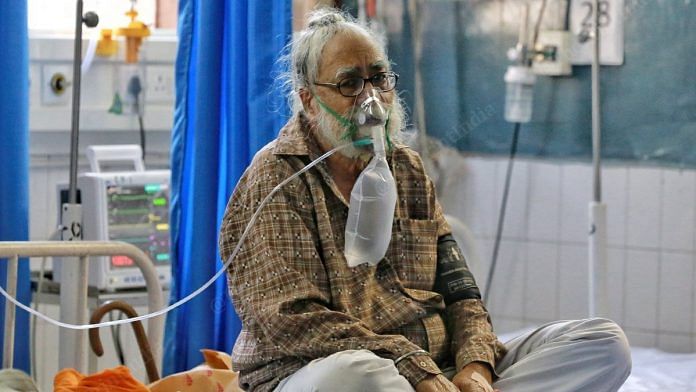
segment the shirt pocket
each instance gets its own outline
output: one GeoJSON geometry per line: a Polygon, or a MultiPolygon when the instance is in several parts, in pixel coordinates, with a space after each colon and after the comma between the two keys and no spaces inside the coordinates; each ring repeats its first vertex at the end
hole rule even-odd
{"type": "Polygon", "coordinates": [[[396,219],[394,223],[390,253],[392,264],[398,275],[399,280],[403,283],[404,287],[421,290],[432,290],[434,283],[437,264],[437,232],[438,224],[436,220],[422,219],[396,219]]]}

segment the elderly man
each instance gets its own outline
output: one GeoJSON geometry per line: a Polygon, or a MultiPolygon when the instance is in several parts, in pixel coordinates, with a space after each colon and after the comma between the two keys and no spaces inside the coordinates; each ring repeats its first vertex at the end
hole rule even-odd
{"type": "Polygon", "coordinates": [[[231,297],[244,326],[233,349],[233,367],[240,372],[240,386],[250,391],[493,391],[616,391],[630,371],[630,358],[625,337],[619,327],[607,320],[597,319],[551,323],[503,345],[497,339],[477,288],[436,199],[433,185],[416,153],[396,141],[403,122],[402,108],[394,91],[398,76],[392,72],[383,47],[370,31],[336,10],[320,10],[311,15],[307,29],[298,35],[292,46],[290,76],[296,99],[295,114],[276,139],[258,153],[240,181],[228,205],[220,233],[221,256],[227,261],[261,200],[279,183],[333,147],[367,136],[350,130],[354,112],[370,91],[378,91],[381,100],[392,108],[386,130],[389,141],[388,161],[398,192],[391,240],[385,257],[378,264],[349,267],[344,254],[345,231],[351,192],[358,176],[372,157],[372,147],[350,146],[285,185],[262,211],[228,272],[231,297]]]}

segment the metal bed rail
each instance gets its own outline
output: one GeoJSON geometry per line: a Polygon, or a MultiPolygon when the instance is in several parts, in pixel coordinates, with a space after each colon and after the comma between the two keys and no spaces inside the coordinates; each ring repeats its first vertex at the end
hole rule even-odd
{"type": "MultiPolygon", "coordinates": [[[[8,258],[6,293],[16,298],[16,288],[18,276],[18,260],[22,257],[78,257],[77,261],[82,266],[76,286],[68,290],[61,289],[61,298],[70,291],[79,295],[74,300],[73,319],[64,319],[60,321],[78,324],[87,324],[87,259],[91,256],[112,256],[119,255],[131,258],[143,274],[146,283],[148,300],[148,310],[151,312],[162,309],[164,305],[162,290],[155,267],[150,259],[143,251],[131,244],[118,241],[21,241],[17,242],[0,242],[0,258],[8,258]]],[[[72,360],[76,368],[84,368],[87,361],[86,329],[85,330],[65,331],[67,338],[62,334],[59,344],[61,357],[66,353],[74,353],[72,360]]],[[[15,319],[15,304],[6,300],[5,311],[3,361],[3,368],[13,367],[15,319]]],[[[160,345],[163,338],[164,320],[161,316],[148,319],[148,338],[152,345],[155,361],[159,365],[161,361],[160,345]]],[[[61,307],[69,302],[61,300],[61,307]]],[[[76,261],[68,259],[63,262],[76,261]]]]}

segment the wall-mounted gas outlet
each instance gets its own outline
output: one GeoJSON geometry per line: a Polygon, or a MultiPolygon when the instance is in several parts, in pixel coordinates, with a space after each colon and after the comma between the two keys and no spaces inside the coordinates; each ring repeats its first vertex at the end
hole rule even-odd
{"type": "Polygon", "coordinates": [[[146,75],[147,85],[145,93],[146,102],[151,103],[171,103],[174,99],[175,82],[173,66],[154,65],[146,67],[146,75]]]}
{"type": "Polygon", "coordinates": [[[570,75],[572,71],[570,60],[571,55],[570,51],[572,46],[571,41],[572,37],[570,32],[566,31],[541,31],[538,38],[533,59],[532,70],[536,75],[549,75],[553,76],[570,75]]]}
{"type": "Polygon", "coordinates": [[[66,106],[70,104],[72,96],[72,80],[73,70],[71,65],[42,65],[41,95],[41,104],[51,106],[66,106]]]}

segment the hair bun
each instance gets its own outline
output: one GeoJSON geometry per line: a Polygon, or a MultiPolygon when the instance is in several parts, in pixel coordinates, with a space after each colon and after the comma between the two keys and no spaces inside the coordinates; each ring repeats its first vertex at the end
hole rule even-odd
{"type": "Polygon", "coordinates": [[[347,21],[340,12],[326,8],[328,9],[322,9],[314,12],[310,15],[308,23],[308,28],[311,29],[328,26],[334,24],[347,21]]]}

